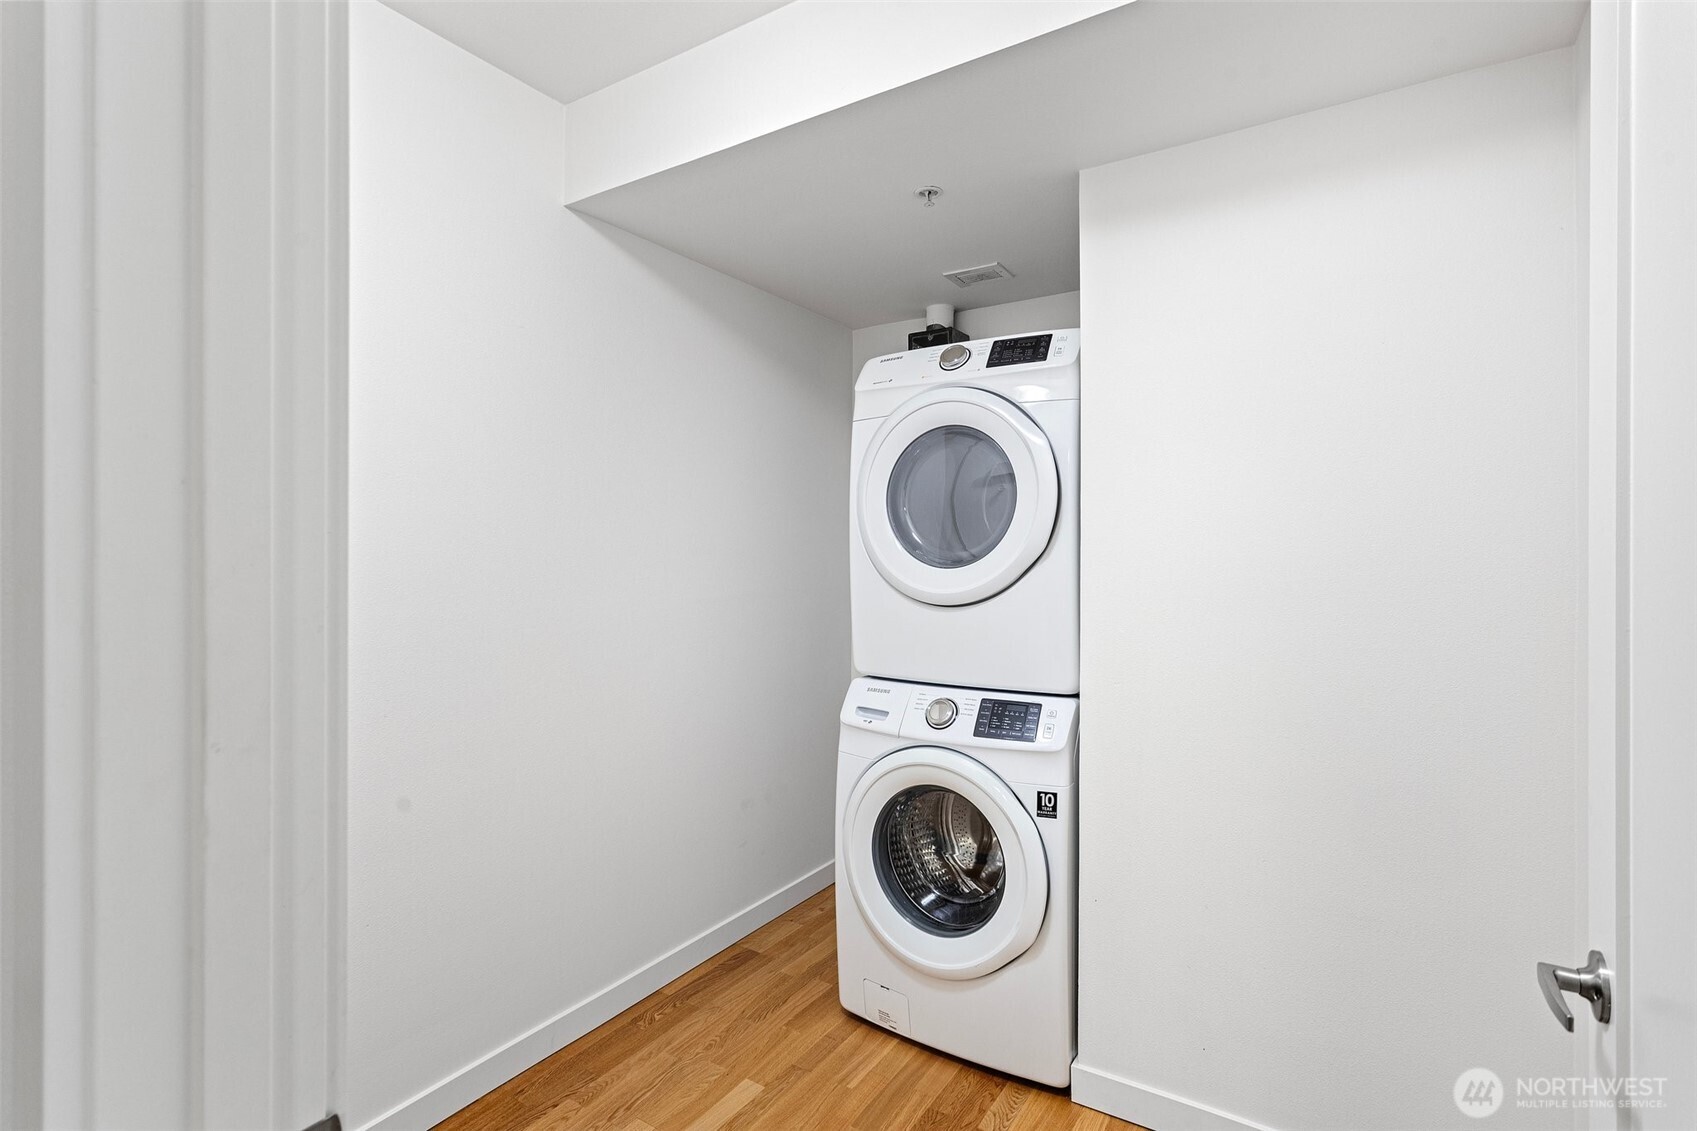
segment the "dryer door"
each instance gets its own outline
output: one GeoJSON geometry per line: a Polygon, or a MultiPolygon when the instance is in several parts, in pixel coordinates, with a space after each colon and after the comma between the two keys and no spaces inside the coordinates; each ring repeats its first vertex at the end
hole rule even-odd
{"type": "Polygon", "coordinates": [[[1041,929],[1048,901],[1048,868],[1043,842],[1034,821],[1008,786],[981,763],[957,752],[934,747],[913,747],[887,755],[872,765],[855,786],[844,809],[842,835],[845,871],[856,904],[869,927],[896,956],[926,974],[958,981],[984,976],[1011,962],[1031,946],[1041,929]]]}
{"type": "Polygon", "coordinates": [[[1059,477],[1055,457],[1042,430],[1018,404],[985,390],[960,385],[931,389],[904,404],[884,422],[869,444],[859,485],[858,515],[863,544],[882,577],[905,595],[932,605],[964,605],[992,597],[1017,581],[1046,549],[1055,528],[1059,498],[1059,477]]]}

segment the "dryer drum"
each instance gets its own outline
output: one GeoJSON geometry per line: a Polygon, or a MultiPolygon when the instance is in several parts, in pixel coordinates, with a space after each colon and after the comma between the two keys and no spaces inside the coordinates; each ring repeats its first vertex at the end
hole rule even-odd
{"type": "Polygon", "coordinates": [[[1005,870],[1002,847],[989,821],[969,800],[943,787],[927,786],[902,791],[888,802],[879,817],[873,853],[882,887],[894,906],[916,925],[932,933],[953,935],[969,933],[988,923],[999,907],[1004,889],[1005,870]]]}

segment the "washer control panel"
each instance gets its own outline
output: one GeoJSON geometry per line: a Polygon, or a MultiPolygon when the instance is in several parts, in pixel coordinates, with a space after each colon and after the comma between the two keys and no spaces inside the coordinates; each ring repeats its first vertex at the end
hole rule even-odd
{"type": "Polygon", "coordinates": [[[1062,749],[1072,738],[1076,729],[1078,706],[1077,697],[1036,695],[917,684],[863,677],[852,681],[839,718],[845,727],[924,741],[943,739],[962,749],[978,748],[1041,751],[1062,749]]]}
{"type": "Polygon", "coordinates": [[[1034,696],[912,685],[907,719],[898,732],[908,737],[946,736],[955,744],[994,748],[1057,749],[1071,737],[1076,722],[1078,702],[1074,697],[1034,696]]]}
{"type": "Polygon", "coordinates": [[[991,738],[1034,743],[1038,736],[1043,707],[1041,702],[986,698],[981,699],[972,735],[977,738],[991,738]]]}

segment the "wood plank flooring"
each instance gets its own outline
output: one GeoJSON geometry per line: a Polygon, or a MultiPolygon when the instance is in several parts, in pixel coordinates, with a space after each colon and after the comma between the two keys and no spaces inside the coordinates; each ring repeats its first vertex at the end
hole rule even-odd
{"type": "Polygon", "coordinates": [[[437,1126],[439,1131],[712,1131],[716,1129],[771,1129],[775,1131],[1105,1131],[1135,1126],[1071,1103],[1065,1093],[1015,1081],[924,1049],[844,1012],[837,1000],[833,894],[828,888],[437,1126]]]}

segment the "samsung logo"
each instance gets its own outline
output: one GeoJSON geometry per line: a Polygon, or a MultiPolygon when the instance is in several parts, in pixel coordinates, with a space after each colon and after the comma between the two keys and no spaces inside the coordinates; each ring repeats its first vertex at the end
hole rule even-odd
{"type": "Polygon", "coordinates": [[[868,687],[866,690],[871,693],[883,694],[887,694],[891,693],[891,689],[882,687],[868,687]]]}

